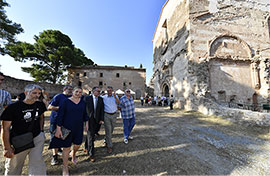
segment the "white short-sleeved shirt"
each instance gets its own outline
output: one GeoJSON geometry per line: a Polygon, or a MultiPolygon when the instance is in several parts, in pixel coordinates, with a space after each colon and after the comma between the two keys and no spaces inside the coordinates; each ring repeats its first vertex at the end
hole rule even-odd
{"type": "MultiPolygon", "coordinates": [[[[117,110],[117,102],[115,98],[113,97],[115,96],[111,96],[105,95],[104,97],[103,95],[104,108],[104,112],[111,113],[115,113],[117,110]]],[[[118,98],[117,94],[116,97],[118,98]]]]}

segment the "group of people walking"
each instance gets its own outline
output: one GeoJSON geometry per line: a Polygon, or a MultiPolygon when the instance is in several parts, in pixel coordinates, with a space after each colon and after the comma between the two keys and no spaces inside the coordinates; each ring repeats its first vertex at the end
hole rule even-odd
{"type": "MultiPolygon", "coordinates": [[[[94,143],[96,135],[101,125],[104,124],[105,132],[105,141],[108,153],[113,153],[113,147],[112,136],[117,116],[119,115],[118,110],[120,110],[123,121],[123,127],[124,143],[128,145],[128,140],[132,139],[131,132],[135,124],[135,105],[129,89],[125,89],[125,95],[120,98],[113,92],[113,87],[108,86],[106,95],[100,97],[100,87],[94,87],[91,95],[82,96],[82,88],[69,85],[65,86],[62,93],[54,96],[47,108],[44,102],[39,99],[43,90],[39,85],[31,84],[25,87],[24,91],[25,97],[23,101],[18,101],[11,103],[10,94],[0,88],[1,110],[3,110],[1,118],[3,128],[2,135],[2,142],[4,150],[4,157],[6,157],[5,166],[5,175],[20,175],[27,155],[29,156],[29,175],[46,175],[46,166],[42,156],[43,148],[45,142],[44,125],[44,113],[47,109],[52,111],[50,118],[50,130],[51,138],[49,146],[53,154],[51,164],[55,165],[59,163],[58,152],[62,150],[63,167],[62,172],[63,175],[69,175],[68,162],[69,156],[74,164],[77,164],[77,160],[76,153],[83,142],[85,130],[87,133],[85,144],[85,150],[89,156],[90,162],[95,162],[95,147],[94,143]],[[14,140],[16,137],[25,142],[14,140]],[[28,134],[28,133],[32,133],[32,141],[28,134]],[[29,140],[31,142],[26,144],[22,144],[29,140]]],[[[4,74],[0,75],[0,85],[4,78],[4,74]]]]}
{"type": "Polygon", "coordinates": [[[163,97],[158,97],[156,96],[152,98],[153,97],[146,95],[148,96],[144,97],[143,96],[140,98],[141,102],[141,106],[144,106],[144,102],[145,104],[145,105],[149,106],[150,105],[167,106],[169,105],[171,110],[173,109],[174,99],[173,95],[171,95],[170,99],[169,97],[161,96],[163,97]]]}

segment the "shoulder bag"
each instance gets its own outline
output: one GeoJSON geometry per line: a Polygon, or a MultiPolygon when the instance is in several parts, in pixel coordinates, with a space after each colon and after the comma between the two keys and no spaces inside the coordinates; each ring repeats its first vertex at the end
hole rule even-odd
{"type": "Polygon", "coordinates": [[[14,154],[16,154],[31,148],[33,148],[35,147],[33,139],[33,135],[32,130],[34,123],[35,117],[37,112],[36,103],[35,105],[35,109],[33,119],[32,117],[31,123],[28,129],[28,132],[20,135],[17,135],[11,138],[11,143],[15,151],[14,150],[14,154]]]}

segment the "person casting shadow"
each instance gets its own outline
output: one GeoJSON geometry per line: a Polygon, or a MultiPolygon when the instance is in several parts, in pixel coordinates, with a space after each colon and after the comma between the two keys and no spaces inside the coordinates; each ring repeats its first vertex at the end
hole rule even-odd
{"type": "Polygon", "coordinates": [[[95,161],[95,150],[94,145],[95,135],[96,131],[99,126],[99,125],[104,123],[104,105],[103,98],[99,96],[100,94],[100,88],[96,87],[94,87],[92,93],[93,91],[93,95],[88,96],[84,98],[84,100],[86,104],[86,110],[89,117],[89,123],[87,124],[88,126],[87,137],[85,143],[85,149],[89,155],[90,157],[90,161],[93,162],[95,161]]]}

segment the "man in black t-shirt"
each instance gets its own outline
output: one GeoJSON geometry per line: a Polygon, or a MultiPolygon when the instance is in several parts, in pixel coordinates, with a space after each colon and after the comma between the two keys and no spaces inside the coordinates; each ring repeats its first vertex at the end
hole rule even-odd
{"type": "Polygon", "coordinates": [[[31,84],[25,87],[25,92],[26,98],[22,101],[18,101],[11,105],[6,108],[1,116],[2,123],[3,127],[3,131],[2,142],[4,149],[4,157],[6,157],[5,170],[5,175],[21,175],[23,166],[27,155],[29,156],[29,175],[46,175],[46,166],[42,154],[44,144],[45,140],[45,136],[43,131],[44,123],[44,112],[46,111],[46,107],[44,103],[37,100],[41,94],[42,89],[39,85],[31,84]],[[12,137],[27,133],[29,131],[33,133],[35,147],[21,152],[14,155],[14,150],[10,141],[12,137]],[[31,131],[29,128],[32,122],[33,123],[31,131]],[[34,120],[34,122],[31,121],[34,120]]]}

